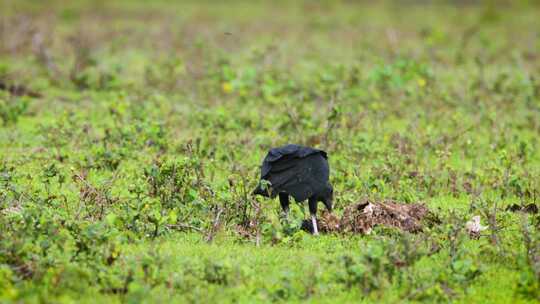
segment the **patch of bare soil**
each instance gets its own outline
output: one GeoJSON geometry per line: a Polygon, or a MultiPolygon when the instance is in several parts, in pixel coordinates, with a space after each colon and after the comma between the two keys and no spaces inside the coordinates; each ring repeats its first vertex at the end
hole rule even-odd
{"type": "MultiPolygon", "coordinates": [[[[341,223],[341,219],[334,214],[330,213],[324,210],[320,216],[319,214],[317,221],[319,233],[335,233],[340,232],[341,223]]],[[[313,233],[314,229],[310,218],[302,221],[301,229],[308,232],[313,233]]]]}
{"type": "MultiPolygon", "coordinates": [[[[329,213],[323,213],[318,220],[319,231],[322,233],[346,233],[369,234],[373,228],[379,225],[397,228],[401,230],[413,233],[422,231],[424,225],[431,225],[441,222],[423,203],[417,203],[409,204],[388,200],[377,202],[366,200],[349,206],[345,209],[341,218],[329,213]]],[[[311,232],[313,231],[310,220],[305,220],[302,225],[302,229],[311,232]]]]}
{"type": "Polygon", "coordinates": [[[26,86],[22,85],[12,85],[5,83],[4,82],[0,80],[0,90],[3,90],[8,92],[12,95],[17,96],[28,96],[36,98],[39,98],[43,96],[40,93],[33,91],[27,88],[26,86]]]}
{"type": "Polygon", "coordinates": [[[537,214],[539,211],[539,209],[537,205],[532,203],[530,204],[523,205],[513,204],[511,205],[506,208],[506,211],[515,212],[521,212],[533,214],[537,214]]]}

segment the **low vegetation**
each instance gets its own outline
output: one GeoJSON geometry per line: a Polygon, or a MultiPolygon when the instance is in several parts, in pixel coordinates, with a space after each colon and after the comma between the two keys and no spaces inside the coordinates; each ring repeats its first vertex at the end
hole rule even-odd
{"type": "Polygon", "coordinates": [[[540,215],[507,206],[540,205],[540,7],[520,1],[469,4],[440,2],[420,5],[413,1],[372,4],[343,1],[316,2],[196,1],[24,1],[6,0],[0,11],[0,303],[142,302],[401,302],[535,303],[540,300],[540,215]],[[279,201],[250,196],[259,178],[259,164],[269,148],[292,142],[327,150],[335,196],[334,211],[338,217],[359,201],[423,203],[437,219],[412,232],[381,224],[368,233],[336,232],[314,237],[300,229],[308,208],[292,203],[289,223],[281,220],[279,201]],[[486,229],[472,238],[466,230],[466,222],[478,215],[486,229]]]}

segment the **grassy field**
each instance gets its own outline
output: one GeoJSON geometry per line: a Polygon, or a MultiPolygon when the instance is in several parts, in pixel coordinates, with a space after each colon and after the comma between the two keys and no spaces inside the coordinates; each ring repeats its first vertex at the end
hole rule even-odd
{"type": "Polygon", "coordinates": [[[3,0],[0,9],[0,303],[191,302],[241,302],[387,303],[398,302],[528,303],[540,302],[540,215],[505,210],[510,205],[540,204],[540,6],[523,1],[458,3],[440,1],[422,5],[414,1],[385,2],[321,1],[106,1],[47,1],[3,0]],[[293,142],[327,150],[335,193],[335,214],[340,215],[345,207],[365,199],[425,203],[441,221],[414,234],[380,226],[368,235],[333,234],[315,237],[299,229],[306,212],[301,204],[293,204],[290,223],[281,222],[279,202],[248,195],[258,181],[260,164],[269,148],[293,142]],[[476,214],[487,228],[478,239],[470,238],[464,226],[476,214]]]}

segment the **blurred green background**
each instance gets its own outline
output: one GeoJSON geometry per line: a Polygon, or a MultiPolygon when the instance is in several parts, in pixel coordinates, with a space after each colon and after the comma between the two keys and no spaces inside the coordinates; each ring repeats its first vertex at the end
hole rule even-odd
{"type": "Polygon", "coordinates": [[[285,302],[534,302],[540,300],[540,220],[537,214],[506,212],[506,206],[538,204],[540,184],[540,7],[533,1],[190,1],[4,1],[0,3],[0,225],[0,302],[14,302],[285,302]],[[414,235],[383,226],[366,236],[326,235],[315,238],[301,231],[299,225],[305,215],[301,205],[293,205],[290,223],[279,221],[279,202],[248,196],[259,178],[259,166],[269,147],[296,142],[328,151],[337,213],[362,199],[425,203],[442,222],[414,235]],[[469,239],[463,225],[476,214],[488,228],[479,240],[469,239]]]}

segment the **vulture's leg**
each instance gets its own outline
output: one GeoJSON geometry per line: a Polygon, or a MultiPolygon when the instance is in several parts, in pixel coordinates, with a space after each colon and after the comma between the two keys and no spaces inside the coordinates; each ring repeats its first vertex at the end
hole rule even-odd
{"type": "Polygon", "coordinates": [[[319,235],[318,230],[316,217],[317,207],[317,201],[315,197],[310,197],[308,203],[309,203],[309,207],[311,218],[313,229],[313,234],[315,235],[319,235]]]}
{"type": "Polygon", "coordinates": [[[289,195],[286,193],[279,193],[279,198],[281,206],[285,216],[285,219],[288,220],[289,206],[289,195]]]}

